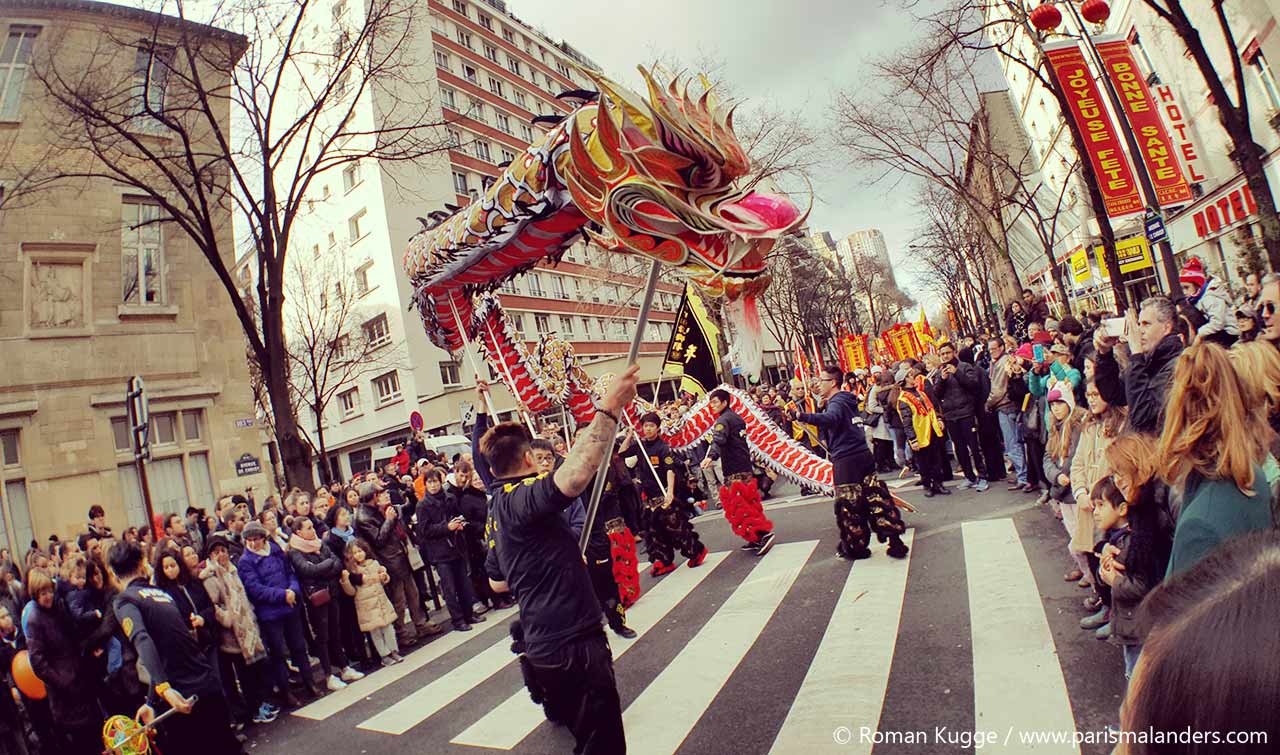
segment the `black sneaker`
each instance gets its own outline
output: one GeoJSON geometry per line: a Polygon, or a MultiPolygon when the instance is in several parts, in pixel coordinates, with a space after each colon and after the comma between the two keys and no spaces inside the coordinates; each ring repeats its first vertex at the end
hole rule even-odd
{"type": "Polygon", "coordinates": [[[486,619],[484,616],[477,613],[467,618],[466,621],[469,624],[475,624],[484,622],[486,619]]]}
{"type": "Polygon", "coordinates": [[[618,624],[616,625],[609,625],[613,632],[621,637],[628,639],[634,639],[638,634],[632,629],[624,624],[618,624]]]}
{"type": "Polygon", "coordinates": [[[764,534],[759,540],[756,550],[756,556],[764,556],[771,548],[774,541],[774,534],[772,532],[764,534]]]}
{"type": "Polygon", "coordinates": [[[472,626],[465,621],[453,622],[453,629],[456,631],[472,631],[472,626]]]}
{"type": "Polygon", "coordinates": [[[758,542],[748,542],[739,548],[744,551],[753,551],[758,550],[760,546],[758,542]]]}

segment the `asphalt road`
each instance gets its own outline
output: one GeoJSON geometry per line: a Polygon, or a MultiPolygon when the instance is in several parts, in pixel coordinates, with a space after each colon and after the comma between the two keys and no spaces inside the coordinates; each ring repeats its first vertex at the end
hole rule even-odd
{"type": "MultiPolygon", "coordinates": [[[[872,559],[851,564],[834,556],[837,538],[829,501],[812,498],[769,502],[777,539],[773,552],[759,559],[738,550],[740,544],[718,514],[703,515],[695,524],[713,555],[697,570],[682,567],[656,581],[644,576],[643,594],[630,619],[642,635],[629,644],[611,636],[630,753],[744,754],[801,752],[953,753],[981,744],[985,752],[1111,752],[1109,744],[1033,745],[1026,737],[1097,733],[1115,723],[1124,687],[1120,650],[1077,628],[1086,592],[1061,578],[1069,566],[1062,524],[1028,495],[1007,492],[1000,483],[985,493],[963,492],[927,499],[909,488],[899,493],[919,510],[907,516],[913,549],[907,562],[889,560],[880,549],[872,559]]],[[[378,673],[272,724],[248,731],[254,753],[568,753],[573,747],[568,732],[546,724],[524,694],[518,669],[506,649],[506,617],[493,617],[469,634],[448,633],[411,653],[405,663],[378,673]]]]}

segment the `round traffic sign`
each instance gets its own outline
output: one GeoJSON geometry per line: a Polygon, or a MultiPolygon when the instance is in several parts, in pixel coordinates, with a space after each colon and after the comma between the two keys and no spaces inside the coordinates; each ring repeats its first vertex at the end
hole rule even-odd
{"type": "Polygon", "coordinates": [[[422,415],[417,411],[413,411],[410,416],[410,426],[415,432],[423,430],[424,422],[422,415]]]}

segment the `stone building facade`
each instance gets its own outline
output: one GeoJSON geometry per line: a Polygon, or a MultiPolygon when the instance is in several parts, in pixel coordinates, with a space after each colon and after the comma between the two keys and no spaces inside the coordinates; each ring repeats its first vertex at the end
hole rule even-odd
{"type": "MultiPolygon", "coordinates": [[[[159,217],[158,206],[107,177],[58,183],[51,190],[31,191],[30,177],[44,170],[48,176],[66,168],[49,160],[49,127],[58,110],[39,76],[40,61],[55,54],[63,71],[82,65],[107,66],[127,87],[148,58],[142,42],[179,31],[188,23],[147,12],[85,0],[9,0],[0,11],[0,36],[5,60],[0,61],[0,187],[10,190],[0,200],[0,529],[0,545],[24,554],[33,538],[43,544],[52,533],[64,538],[82,531],[89,506],[101,503],[113,528],[147,523],[124,416],[126,382],[132,374],[144,377],[150,398],[152,459],[146,464],[154,512],[182,512],[190,505],[211,509],[217,497],[254,487],[265,497],[269,464],[263,459],[246,365],[244,340],[227,294],[198,249],[181,230],[159,217]]],[[[198,27],[236,56],[245,40],[220,30],[198,27]]],[[[229,257],[234,248],[230,209],[221,228],[229,257]]],[[[229,129],[230,107],[224,99],[219,119],[229,129]]]]}

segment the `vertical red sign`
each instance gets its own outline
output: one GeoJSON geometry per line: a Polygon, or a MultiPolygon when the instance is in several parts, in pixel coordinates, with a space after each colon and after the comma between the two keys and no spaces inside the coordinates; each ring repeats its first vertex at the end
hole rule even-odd
{"type": "Polygon", "coordinates": [[[1133,129],[1141,156],[1146,166],[1154,188],[1157,202],[1162,206],[1190,203],[1193,198],[1176,155],[1176,148],[1160,116],[1157,105],[1145,78],[1136,64],[1129,41],[1123,38],[1102,40],[1096,44],[1105,69],[1119,96],[1125,116],[1133,129]]]}
{"type": "Polygon", "coordinates": [[[1065,93],[1071,116],[1081,130],[1091,164],[1109,216],[1117,217],[1144,211],[1144,205],[1132,168],[1123,149],[1116,126],[1105,107],[1101,94],[1077,42],[1065,40],[1046,44],[1044,49],[1055,77],[1065,93]]]}

